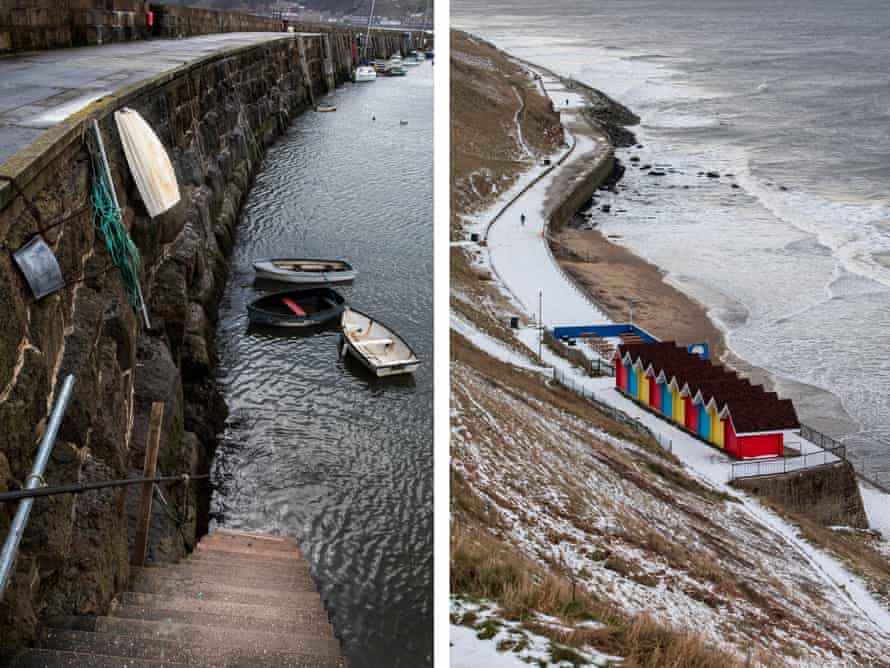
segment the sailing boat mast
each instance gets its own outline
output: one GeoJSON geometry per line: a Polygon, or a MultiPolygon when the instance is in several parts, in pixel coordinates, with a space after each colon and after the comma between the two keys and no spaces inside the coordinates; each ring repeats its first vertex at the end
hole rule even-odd
{"type": "Polygon", "coordinates": [[[370,37],[370,32],[373,18],[374,14],[375,0],[371,0],[371,6],[368,24],[365,41],[363,45],[361,62],[364,62],[366,58],[366,55],[370,37]]]}

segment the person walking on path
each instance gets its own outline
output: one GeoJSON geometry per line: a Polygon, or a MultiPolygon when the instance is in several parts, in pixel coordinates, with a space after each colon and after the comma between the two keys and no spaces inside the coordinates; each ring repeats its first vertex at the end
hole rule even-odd
{"type": "Polygon", "coordinates": [[[525,217],[524,213],[521,213],[520,216],[520,221],[522,226],[526,225],[525,224],[525,217]]]}

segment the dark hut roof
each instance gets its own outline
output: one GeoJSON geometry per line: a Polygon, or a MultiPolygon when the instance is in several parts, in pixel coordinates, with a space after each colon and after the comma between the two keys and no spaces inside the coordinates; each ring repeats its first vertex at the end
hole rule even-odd
{"type": "Polygon", "coordinates": [[[706,404],[713,398],[721,409],[727,408],[737,434],[757,433],[799,428],[799,424],[792,402],[788,400],[780,400],[776,394],[766,392],[761,385],[753,385],[747,380],[717,364],[704,360],[672,342],[622,344],[618,348],[618,354],[622,359],[629,353],[633,361],[640,360],[645,369],[651,364],[657,373],[663,371],[668,378],[676,377],[681,384],[688,384],[693,396],[700,391],[706,404]]]}
{"type": "Polygon", "coordinates": [[[764,399],[734,400],[728,404],[729,414],[737,434],[764,432],[791,429],[798,429],[800,425],[792,402],[787,399],[780,399],[776,398],[764,399]]]}

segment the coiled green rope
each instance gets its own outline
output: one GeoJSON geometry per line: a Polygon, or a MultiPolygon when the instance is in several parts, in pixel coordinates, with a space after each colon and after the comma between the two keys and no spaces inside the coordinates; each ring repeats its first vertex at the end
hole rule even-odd
{"type": "Polygon", "coordinates": [[[114,264],[119,268],[130,305],[136,310],[140,307],[139,277],[141,266],[141,259],[138,250],[121,223],[121,210],[115,206],[103,169],[93,157],[93,179],[91,193],[94,224],[101,234],[114,264]]]}

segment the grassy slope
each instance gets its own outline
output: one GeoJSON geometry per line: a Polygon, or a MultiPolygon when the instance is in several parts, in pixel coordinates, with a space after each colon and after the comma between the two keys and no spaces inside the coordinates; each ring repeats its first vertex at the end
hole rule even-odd
{"type": "Polygon", "coordinates": [[[655,445],[590,407],[565,390],[487,356],[460,337],[452,335],[452,585],[455,592],[497,600],[506,618],[524,618],[534,624],[534,612],[556,616],[569,626],[591,618],[606,625],[606,629],[556,633],[559,641],[582,646],[586,643],[608,653],[634,658],[630,665],[716,665],[716,654],[729,667],[751,654],[763,665],[782,665],[777,656],[830,665],[841,657],[858,665],[849,648],[862,652],[862,665],[884,665],[874,638],[850,625],[816,576],[787,555],[784,542],[751,519],[731,498],[715,492],[692,479],[655,445]],[[661,659],[682,647],[686,663],[649,663],[656,645],[661,659]],[[572,581],[583,604],[569,605],[572,581]],[[629,631],[635,627],[646,628],[645,637],[629,631]]]}
{"type": "MultiPolygon", "coordinates": [[[[522,101],[523,110],[520,119],[524,143],[537,155],[550,155],[560,147],[563,137],[558,114],[552,111],[549,101],[537,92],[537,87],[516,63],[489,44],[457,31],[451,31],[451,165],[452,177],[451,200],[451,237],[456,240],[464,238],[463,219],[489,206],[504,192],[510,189],[519,175],[531,166],[533,160],[520,145],[514,119],[522,101]]],[[[451,307],[478,328],[514,349],[518,345],[504,324],[503,313],[511,310],[500,292],[491,288],[486,275],[475,268],[475,251],[453,246],[450,251],[452,292],[451,307]]]]}
{"type": "MultiPolygon", "coordinates": [[[[784,543],[738,509],[740,505],[695,481],[653,443],[599,413],[567,391],[485,355],[460,336],[452,334],[452,589],[465,599],[491,599],[506,619],[518,619],[532,631],[574,647],[592,647],[624,658],[628,666],[742,666],[748,657],[762,665],[782,665],[782,659],[816,665],[888,665],[874,639],[836,607],[816,576],[788,558],[784,543]],[[541,625],[540,614],[561,619],[560,627],[541,625]]],[[[452,235],[460,239],[462,217],[489,205],[530,164],[518,145],[513,120],[519,101],[508,93],[518,79],[516,65],[485,44],[454,33],[452,69],[452,235]]],[[[516,348],[517,344],[504,323],[510,305],[473,265],[473,257],[463,247],[452,247],[452,307],[483,332],[516,348]]],[[[522,88],[528,111],[522,118],[524,138],[543,154],[559,146],[547,102],[530,85],[522,88]]]]}

